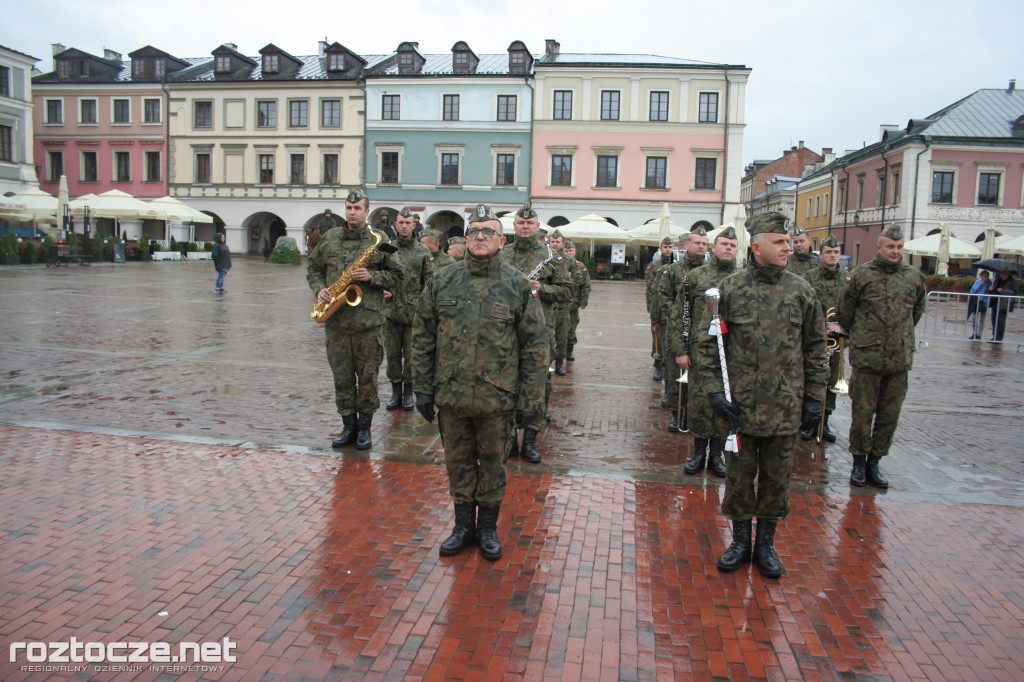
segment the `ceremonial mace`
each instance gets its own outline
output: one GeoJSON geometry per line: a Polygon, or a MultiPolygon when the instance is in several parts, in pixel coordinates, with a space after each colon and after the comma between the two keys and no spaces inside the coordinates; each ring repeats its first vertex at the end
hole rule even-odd
{"type": "MultiPolygon", "coordinates": [[[[705,297],[708,308],[712,315],[709,334],[716,337],[722,374],[725,397],[727,401],[732,402],[724,344],[723,334],[728,331],[719,314],[719,305],[721,294],[719,288],[712,287],[705,291],[705,297]]],[[[730,421],[730,431],[723,449],[727,452],[739,453],[740,445],[734,421],[730,421]]]]}

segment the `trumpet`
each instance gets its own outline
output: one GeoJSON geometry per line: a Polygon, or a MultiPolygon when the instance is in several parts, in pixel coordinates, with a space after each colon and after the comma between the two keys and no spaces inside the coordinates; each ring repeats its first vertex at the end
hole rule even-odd
{"type": "Polygon", "coordinates": [[[845,338],[849,336],[844,332],[827,331],[828,324],[836,323],[837,318],[836,307],[831,307],[826,313],[826,341],[827,353],[825,367],[831,371],[831,359],[834,353],[839,352],[837,378],[833,385],[826,385],[825,394],[822,401],[822,414],[818,426],[816,442],[823,442],[824,425],[827,414],[825,408],[828,392],[839,394],[848,394],[849,388],[845,379],[844,356],[844,350],[845,338]]]}

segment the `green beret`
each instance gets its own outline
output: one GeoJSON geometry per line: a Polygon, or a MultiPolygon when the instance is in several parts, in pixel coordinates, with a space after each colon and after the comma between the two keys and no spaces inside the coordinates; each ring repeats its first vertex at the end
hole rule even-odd
{"type": "Polygon", "coordinates": [[[841,244],[833,234],[830,233],[822,240],[820,245],[823,247],[835,248],[840,247],[841,244]]]}
{"type": "Polygon", "coordinates": [[[722,237],[735,240],[737,237],[736,230],[731,226],[730,226],[723,229],[715,238],[722,237]]]}
{"type": "Polygon", "coordinates": [[[707,236],[707,230],[702,226],[698,225],[690,228],[690,234],[696,234],[702,236],[707,236]]]}
{"type": "Polygon", "coordinates": [[[667,245],[671,246],[675,244],[675,242],[672,238],[667,236],[662,239],[660,243],[662,245],[667,245]]]}
{"type": "Polygon", "coordinates": [[[791,234],[793,237],[801,235],[807,234],[806,230],[798,226],[793,226],[791,230],[791,234]]]}
{"type": "Polygon", "coordinates": [[[468,223],[488,221],[494,220],[495,221],[499,220],[490,207],[484,204],[478,204],[468,219],[468,223]]]}
{"type": "Polygon", "coordinates": [[[784,215],[779,213],[770,213],[753,216],[747,223],[747,229],[751,236],[762,233],[772,232],[786,234],[788,230],[790,223],[789,219],[784,215]]]}
{"type": "Polygon", "coordinates": [[[358,188],[351,189],[346,198],[346,202],[351,203],[356,203],[369,198],[358,188]]]}
{"type": "Polygon", "coordinates": [[[548,234],[549,239],[560,238],[564,239],[564,237],[556,227],[553,231],[551,231],[549,235],[548,234]]]}
{"type": "Polygon", "coordinates": [[[520,217],[525,219],[529,219],[538,217],[536,212],[532,208],[531,202],[526,202],[515,214],[516,217],[520,217]]]}
{"type": "Polygon", "coordinates": [[[466,241],[464,237],[457,236],[453,236],[448,239],[449,245],[465,245],[466,241]]]}
{"type": "Polygon", "coordinates": [[[571,242],[573,241],[567,239],[564,243],[564,248],[567,249],[571,248],[575,248],[574,242],[571,242]]]}
{"type": "Polygon", "coordinates": [[[881,236],[894,240],[900,240],[904,239],[904,234],[900,226],[894,223],[888,226],[881,232],[881,236]]]}
{"type": "Polygon", "coordinates": [[[408,207],[404,207],[398,212],[398,216],[399,216],[407,218],[411,218],[412,217],[412,213],[410,211],[408,207]]]}

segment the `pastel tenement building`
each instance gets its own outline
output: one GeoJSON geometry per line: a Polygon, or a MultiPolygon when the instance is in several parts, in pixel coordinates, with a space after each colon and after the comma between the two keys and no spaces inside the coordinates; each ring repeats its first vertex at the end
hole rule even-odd
{"type": "Polygon", "coordinates": [[[657,215],[663,203],[669,203],[674,223],[687,228],[700,222],[711,228],[732,220],[738,206],[746,84],[751,70],[747,67],[645,55],[566,53],[555,40],[547,40],[544,54],[534,63],[533,155],[530,194],[543,221],[561,217],[570,221],[593,212],[629,230],[657,215]]]}
{"type": "Polygon", "coordinates": [[[376,208],[373,218],[386,208],[391,214],[405,206],[420,214],[423,222],[449,235],[462,234],[466,217],[480,203],[487,203],[496,211],[514,211],[529,198],[530,140],[532,101],[531,80],[533,57],[521,41],[513,41],[504,53],[477,55],[465,41],[458,41],[447,54],[420,54],[417,43],[402,42],[394,53],[366,71],[366,186],[376,208]]]}
{"type": "Polygon", "coordinates": [[[0,195],[10,195],[37,184],[33,163],[33,102],[31,96],[31,72],[39,59],[0,45],[0,195]]]}
{"type": "Polygon", "coordinates": [[[833,199],[828,228],[837,236],[854,266],[872,259],[877,251],[876,242],[883,225],[899,223],[908,240],[938,232],[942,223],[949,223],[954,236],[964,241],[978,242],[991,223],[1000,235],[1017,236],[1024,234],[1024,95],[1012,80],[1006,89],[981,89],[926,117],[910,119],[905,126],[882,126],[880,140],[859,150],[849,152],[801,180],[801,188],[814,186],[823,181],[830,186],[833,199]]]}

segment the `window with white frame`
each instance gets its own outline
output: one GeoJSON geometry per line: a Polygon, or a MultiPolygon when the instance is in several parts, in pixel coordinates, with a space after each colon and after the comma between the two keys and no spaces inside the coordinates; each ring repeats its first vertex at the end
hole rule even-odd
{"type": "Polygon", "coordinates": [[[276,106],[277,102],[273,100],[263,100],[257,102],[257,128],[276,128],[276,106]]]}
{"type": "Polygon", "coordinates": [[[442,116],[444,121],[458,121],[460,116],[460,96],[457,94],[447,94],[443,96],[443,107],[442,116]]]}
{"type": "Polygon", "coordinates": [[[97,100],[92,98],[83,98],[79,100],[79,123],[89,125],[98,124],[97,107],[97,100]]]}
{"type": "Polygon", "coordinates": [[[337,185],[339,182],[340,155],[336,153],[325,153],[323,156],[323,185],[337,185]]]}
{"type": "Polygon", "coordinates": [[[158,124],[162,122],[162,116],[161,111],[162,101],[158,98],[143,98],[143,124],[158,124]]]}
{"type": "Polygon", "coordinates": [[[667,189],[667,164],[668,158],[665,156],[648,156],[645,160],[645,189],[667,189]]]}
{"type": "Polygon", "coordinates": [[[717,168],[717,158],[697,158],[696,160],[694,188],[700,190],[713,190],[716,188],[717,168]]]}
{"type": "Polygon", "coordinates": [[[618,165],[619,157],[616,155],[597,155],[595,186],[599,187],[612,188],[618,186],[618,165]]]}
{"type": "Polygon", "coordinates": [[[306,171],[305,154],[299,153],[292,153],[290,156],[290,184],[295,185],[302,185],[306,184],[306,171]]]}
{"type": "Polygon", "coordinates": [[[517,121],[517,95],[499,95],[497,103],[497,121],[517,121]]]}
{"type": "Polygon", "coordinates": [[[114,182],[118,182],[122,183],[131,181],[131,153],[128,151],[114,151],[114,182]]]}
{"type": "Polygon", "coordinates": [[[650,91],[649,120],[653,122],[663,122],[668,121],[669,113],[669,92],[665,91],[650,91]]]}
{"type": "Polygon", "coordinates": [[[98,182],[98,152],[91,150],[86,150],[81,152],[81,165],[80,180],[83,182],[98,182]]]}
{"type": "Polygon", "coordinates": [[[213,101],[194,101],[194,127],[199,128],[211,128],[213,124],[213,101]]]}
{"type": "Polygon", "coordinates": [[[441,164],[440,185],[459,185],[459,178],[460,156],[458,152],[443,152],[441,155],[441,164]]]}
{"type": "Polygon", "coordinates": [[[554,187],[569,187],[574,185],[573,167],[574,163],[574,154],[566,152],[551,153],[551,176],[550,185],[554,187]]]}
{"type": "Polygon", "coordinates": [[[112,124],[122,125],[131,123],[131,100],[127,98],[112,98],[112,124]]]}
{"type": "Polygon", "coordinates": [[[553,94],[553,120],[572,120],[573,90],[555,90],[553,94]]]}
{"type": "Polygon", "coordinates": [[[340,127],[341,123],[341,100],[335,99],[321,100],[321,127],[340,127]]]}
{"type": "Polygon", "coordinates": [[[210,184],[212,181],[212,155],[208,152],[202,152],[195,155],[195,180],[196,184],[210,184]]]}
{"type": "Polygon", "coordinates": [[[13,161],[13,130],[12,126],[0,124],[0,161],[10,162],[13,161]]]}
{"type": "Polygon", "coordinates": [[[161,152],[157,151],[147,151],[144,152],[144,181],[149,182],[159,182],[162,176],[161,169],[161,152]]]}
{"type": "Polygon", "coordinates": [[[953,204],[955,172],[943,170],[933,172],[931,203],[948,204],[953,204]]]}
{"type": "Polygon", "coordinates": [[[308,127],[308,108],[309,104],[308,100],[291,100],[289,103],[289,127],[294,128],[303,128],[308,127]]]}
{"type": "Polygon", "coordinates": [[[496,166],[494,186],[508,187],[515,186],[516,182],[515,178],[516,154],[510,150],[496,152],[495,159],[496,166]]]}
{"type": "Polygon", "coordinates": [[[64,173],[63,156],[63,151],[47,151],[47,180],[50,182],[59,182],[60,178],[64,173]]]}
{"type": "Polygon", "coordinates": [[[699,95],[699,101],[698,122],[704,122],[717,123],[718,119],[718,110],[719,94],[716,92],[701,92],[699,95]]]}
{"type": "Polygon", "coordinates": [[[257,154],[258,172],[258,184],[274,184],[274,154],[257,154]]]}
{"type": "Polygon", "coordinates": [[[394,149],[382,150],[378,148],[379,164],[379,184],[399,184],[400,180],[400,161],[401,155],[400,150],[394,149]]]}
{"type": "Polygon", "coordinates": [[[63,115],[63,99],[45,99],[45,118],[44,123],[50,125],[56,125],[63,124],[64,120],[63,115]]]}
{"type": "Polygon", "coordinates": [[[620,91],[616,90],[603,90],[601,93],[601,112],[600,116],[601,120],[619,120],[620,116],[620,91]]]}
{"type": "Polygon", "coordinates": [[[382,96],[382,120],[400,120],[401,116],[401,108],[400,95],[392,94],[386,94],[382,96]]]}

